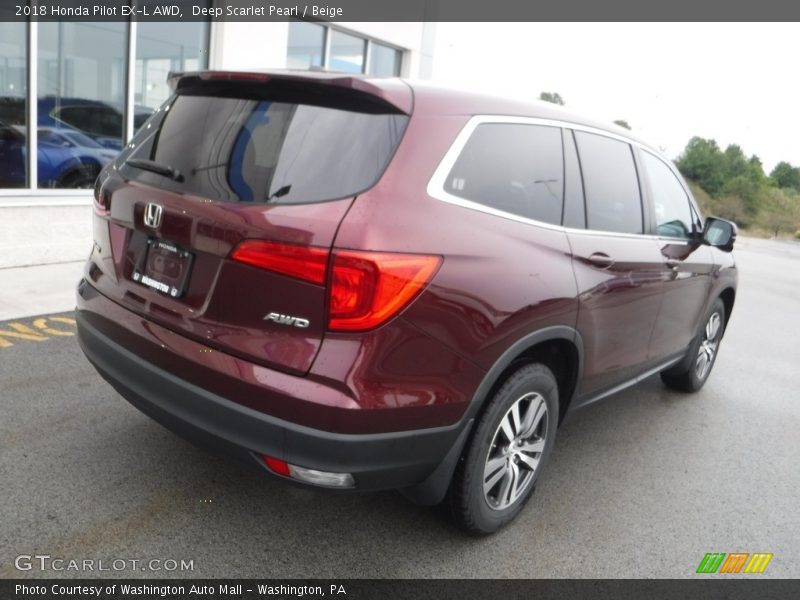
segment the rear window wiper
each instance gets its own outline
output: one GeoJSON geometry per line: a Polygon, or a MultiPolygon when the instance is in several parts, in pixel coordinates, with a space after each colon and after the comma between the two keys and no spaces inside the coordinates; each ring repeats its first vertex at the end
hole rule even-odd
{"type": "Polygon", "coordinates": [[[171,179],[178,182],[183,182],[184,178],[181,172],[177,169],[169,165],[146,159],[140,159],[132,158],[127,160],[124,164],[135,168],[152,172],[171,179]]]}

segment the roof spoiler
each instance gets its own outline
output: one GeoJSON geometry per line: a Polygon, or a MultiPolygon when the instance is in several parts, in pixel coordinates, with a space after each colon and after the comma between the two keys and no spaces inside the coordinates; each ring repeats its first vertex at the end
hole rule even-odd
{"type": "Polygon", "coordinates": [[[377,84],[361,77],[344,74],[314,71],[302,72],[292,71],[278,72],[201,71],[191,72],[170,72],[167,79],[171,89],[178,94],[206,93],[215,92],[224,96],[233,95],[234,91],[281,101],[291,101],[334,106],[348,107],[369,112],[398,112],[410,114],[413,108],[413,98],[410,86],[397,79],[383,79],[377,84]]]}

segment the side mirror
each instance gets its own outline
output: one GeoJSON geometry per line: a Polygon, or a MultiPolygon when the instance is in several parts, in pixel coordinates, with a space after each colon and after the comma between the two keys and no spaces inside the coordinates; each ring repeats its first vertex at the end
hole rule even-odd
{"type": "Polygon", "coordinates": [[[738,229],[735,223],[722,219],[714,217],[710,217],[706,219],[702,235],[702,241],[706,244],[727,252],[732,251],[734,243],[737,237],[738,229]]]}

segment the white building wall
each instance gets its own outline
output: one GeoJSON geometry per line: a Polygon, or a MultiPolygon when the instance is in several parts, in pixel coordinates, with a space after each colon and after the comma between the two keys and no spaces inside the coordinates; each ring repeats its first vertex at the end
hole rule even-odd
{"type": "Polygon", "coordinates": [[[243,71],[253,69],[276,68],[285,68],[288,38],[288,23],[258,22],[232,22],[220,23],[212,23],[211,54],[210,66],[214,69],[243,71]]]}

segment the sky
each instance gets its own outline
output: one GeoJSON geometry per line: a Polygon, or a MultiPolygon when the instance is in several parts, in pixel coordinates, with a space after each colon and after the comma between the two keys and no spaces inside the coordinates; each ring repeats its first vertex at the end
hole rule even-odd
{"type": "Polygon", "coordinates": [[[677,157],[692,136],[714,138],[723,149],[729,144],[739,144],[747,155],[759,155],[767,173],[782,159],[800,167],[800,24],[680,23],[437,23],[432,80],[440,84],[534,101],[542,91],[558,92],[566,102],[566,108],[601,121],[626,120],[636,135],[662,150],[669,158],[677,157]]]}

